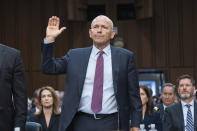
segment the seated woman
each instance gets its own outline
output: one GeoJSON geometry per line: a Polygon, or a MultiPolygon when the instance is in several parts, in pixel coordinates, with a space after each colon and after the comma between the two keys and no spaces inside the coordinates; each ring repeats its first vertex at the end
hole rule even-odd
{"type": "Polygon", "coordinates": [[[140,85],[140,95],[142,103],[143,108],[142,109],[142,119],[141,124],[144,124],[145,125],[145,129],[148,130],[150,129],[150,125],[154,123],[157,130],[158,131],[162,131],[162,120],[160,118],[160,113],[155,110],[154,109],[152,97],[152,90],[146,85],[140,85]]]}
{"type": "Polygon", "coordinates": [[[45,131],[57,131],[58,129],[60,115],[59,106],[59,100],[56,94],[54,89],[53,88],[49,86],[44,86],[46,87],[42,87],[39,93],[39,101],[40,107],[39,111],[34,113],[34,115],[30,116],[30,121],[40,123],[42,126],[42,130],[45,131]]]}

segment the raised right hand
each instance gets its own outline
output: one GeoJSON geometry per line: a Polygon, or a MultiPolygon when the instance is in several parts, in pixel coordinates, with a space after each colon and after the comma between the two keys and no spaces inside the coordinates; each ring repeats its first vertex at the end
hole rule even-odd
{"type": "Polygon", "coordinates": [[[53,17],[49,18],[48,25],[46,31],[46,39],[48,42],[52,42],[55,41],[56,37],[62,33],[66,28],[67,27],[63,27],[59,29],[60,21],[60,19],[56,16],[51,16],[53,17]]]}

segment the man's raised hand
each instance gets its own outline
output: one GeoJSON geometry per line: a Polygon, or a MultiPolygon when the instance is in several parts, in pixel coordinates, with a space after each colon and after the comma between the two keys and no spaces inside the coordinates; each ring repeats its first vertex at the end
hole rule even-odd
{"type": "Polygon", "coordinates": [[[49,18],[48,25],[46,31],[46,40],[49,42],[54,42],[57,36],[59,36],[66,28],[67,27],[63,27],[59,29],[60,21],[60,19],[56,16],[51,16],[53,17],[49,18]]]}

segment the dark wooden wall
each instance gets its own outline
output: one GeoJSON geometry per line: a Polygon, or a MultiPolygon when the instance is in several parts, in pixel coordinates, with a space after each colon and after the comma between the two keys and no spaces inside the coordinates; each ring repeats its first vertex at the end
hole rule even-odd
{"type": "Polygon", "coordinates": [[[0,42],[20,50],[24,61],[28,84],[28,93],[31,97],[34,89],[39,88],[45,85],[52,85],[55,89],[63,90],[65,85],[65,75],[53,76],[45,75],[40,72],[40,57],[41,53],[40,48],[40,44],[45,36],[45,31],[47,24],[48,18],[55,14],[61,18],[61,26],[66,26],[67,28],[57,40],[55,51],[55,56],[58,57],[65,55],[70,48],[78,48],[88,46],[92,44],[87,33],[91,23],[82,18],[85,17],[84,13],[87,4],[106,4],[106,14],[114,21],[114,25],[118,27],[118,37],[123,37],[125,44],[125,48],[132,50],[135,54],[138,69],[162,69],[166,71],[167,77],[166,76],[168,82],[174,82],[178,76],[184,73],[188,73],[192,75],[197,79],[197,50],[197,0],[152,0],[152,17],[150,18],[133,20],[118,21],[116,17],[116,5],[119,3],[133,3],[135,0],[17,0],[0,0],[0,42]]]}

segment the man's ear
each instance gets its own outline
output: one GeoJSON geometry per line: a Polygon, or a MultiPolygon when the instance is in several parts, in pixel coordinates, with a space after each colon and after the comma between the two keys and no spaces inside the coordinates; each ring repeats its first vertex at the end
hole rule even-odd
{"type": "Polygon", "coordinates": [[[113,30],[112,29],[111,38],[112,39],[113,39],[115,35],[115,31],[113,30]]]}
{"type": "Polygon", "coordinates": [[[89,29],[89,37],[92,38],[92,31],[93,30],[89,29]]]}

